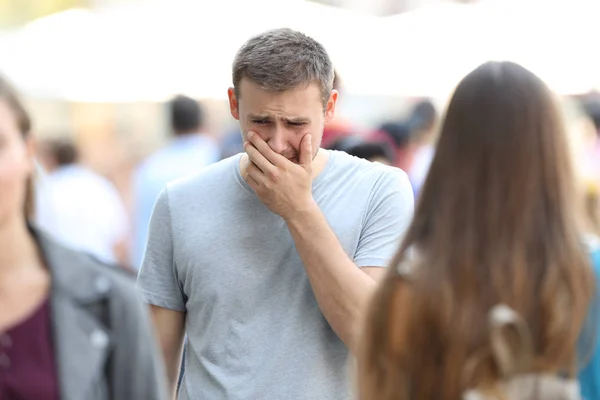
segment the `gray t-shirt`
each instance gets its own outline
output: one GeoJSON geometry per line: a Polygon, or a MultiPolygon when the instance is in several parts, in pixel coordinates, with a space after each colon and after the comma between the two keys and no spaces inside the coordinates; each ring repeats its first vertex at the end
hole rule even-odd
{"type": "MultiPolygon", "coordinates": [[[[187,313],[186,328],[188,339],[185,361],[185,372],[179,395],[179,399],[282,400],[346,400],[352,397],[352,384],[347,363],[349,353],[320,311],[306,273],[284,220],[268,210],[242,178],[239,170],[240,154],[205,168],[195,176],[169,184],[157,200],[150,225],[149,240],[138,282],[139,289],[149,304],[187,313]]],[[[413,213],[413,194],[405,173],[399,169],[359,159],[340,152],[330,151],[330,156],[324,169],[313,182],[313,196],[345,250],[358,266],[386,266],[396,249],[413,213]]]]}

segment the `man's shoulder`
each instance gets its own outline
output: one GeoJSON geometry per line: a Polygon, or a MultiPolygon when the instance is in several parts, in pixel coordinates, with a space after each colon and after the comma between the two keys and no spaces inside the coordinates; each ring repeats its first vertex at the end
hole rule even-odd
{"type": "Polygon", "coordinates": [[[222,160],[202,168],[197,172],[188,175],[171,182],[167,186],[169,197],[173,197],[203,194],[209,196],[214,195],[214,190],[222,191],[225,188],[230,186],[234,183],[236,178],[235,171],[235,167],[239,160],[239,154],[222,160]]]}

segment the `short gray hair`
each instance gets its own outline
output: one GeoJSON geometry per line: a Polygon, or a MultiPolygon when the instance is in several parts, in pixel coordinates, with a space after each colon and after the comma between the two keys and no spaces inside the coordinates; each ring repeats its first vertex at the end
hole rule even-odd
{"type": "Polygon", "coordinates": [[[333,65],[323,45],[302,33],[286,28],[267,31],[250,39],[239,50],[233,63],[232,75],[235,94],[239,98],[239,89],[242,78],[246,78],[269,92],[279,93],[315,82],[320,86],[324,106],[326,105],[333,87],[334,75],[333,65]]]}

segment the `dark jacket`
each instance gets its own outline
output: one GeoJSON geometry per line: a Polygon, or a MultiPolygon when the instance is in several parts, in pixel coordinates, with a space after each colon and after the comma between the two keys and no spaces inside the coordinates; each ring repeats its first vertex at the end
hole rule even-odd
{"type": "Polygon", "coordinates": [[[133,278],[119,268],[103,264],[90,256],[64,247],[45,234],[32,227],[32,231],[51,274],[51,288],[50,301],[54,343],[61,400],[166,400],[166,391],[164,369],[157,348],[147,308],[138,298],[133,278]]]}

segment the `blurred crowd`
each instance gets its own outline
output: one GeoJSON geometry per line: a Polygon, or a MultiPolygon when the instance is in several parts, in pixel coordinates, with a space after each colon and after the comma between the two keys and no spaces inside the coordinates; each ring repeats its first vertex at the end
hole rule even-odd
{"type": "MultiPolygon", "coordinates": [[[[38,184],[38,193],[45,201],[38,201],[37,223],[68,244],[89,252],[109,262],[113,262],[137,270],[141,264],[147,237],[147,228],[156,198],[167,183],[194,173],[202,168],[243,151],[242,134],[236,129],[216,137],[205,132],[205,113],[201,102],[180,94],[168,104],[171,130],[167,145],[138,164],[130,178],[134,202],[129,207],[110,179],[79,163],[77,141],[70,135],[40,141],[37,154],[40,164],[38,184]]],[[[389,118],[373,129],[357,127],[342,118],[336,118],[324,127],[322,148],[344,152],[356,157],[400,168],[408,174],[415,196],[417,196],[426,176],[434,154],[440,121],[439,111],[431,99],[410,100],[408,111],[389,118]]],[[[580,173],[583,179],[590,227],[594,232],[600,232],[600,93],[585,94],[561,99],[580,173]]],[[[334,87],[341,92],[341,84],[336,80],[334,87]]]]}

